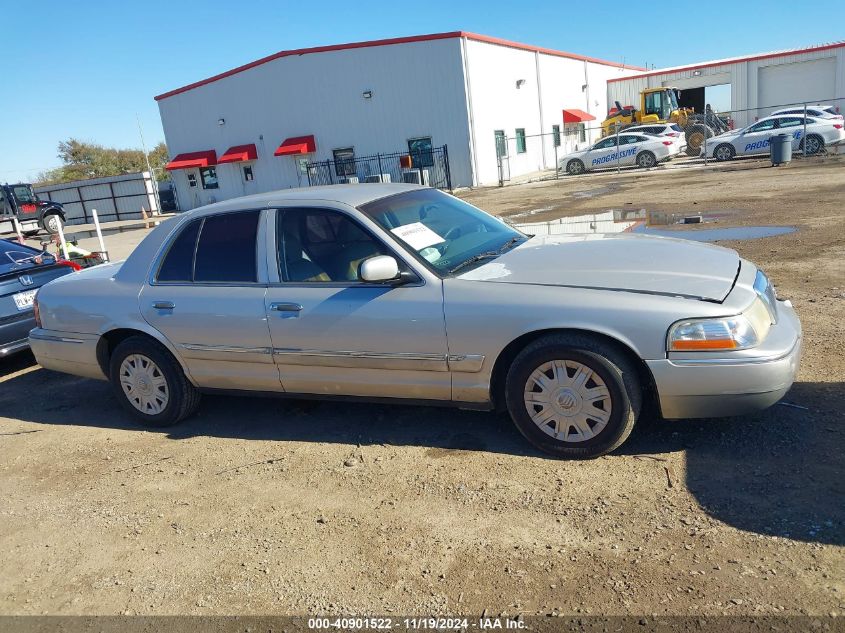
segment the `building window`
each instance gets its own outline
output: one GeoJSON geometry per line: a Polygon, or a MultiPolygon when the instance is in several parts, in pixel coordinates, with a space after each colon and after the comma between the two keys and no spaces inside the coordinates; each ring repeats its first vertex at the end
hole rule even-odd
{"type": "Polygon", "coordinates": [[[189,187],[196,187],[197,183],[196,178],[196,174],[194,173],[188,173],[187,176],[189,187]]]}
{"type": "Polygon", "coordinates": [[[254,180],[254,177],[252,165],[244,165],[243,168],[243,173],[244,181],[249,182],[254,180]]]}
{"type": "Polygon", "coordinates": [[[200,169],[200,176],[203,189],[217,189],[219,186],[216,172],[216,168],[212,166],[213,167],[205,167],[200,169]]]}
{"type": "Polygon", "coordinates": [[[495,130],[494,133],[495,138],[496,150],[497,157],[508,157],[507,142],[505,136],[505,132],[502,130],[495,130]]]}
{"type": "Polygon", "coordinates": [[[580,142],[586,142],[586,127],[584,123],[579,123],[578,126],[578,131],[580,142]]]}
{"type": "Polygon", "coordinates": [[[553,146],[558,148],[561,144],[560,126],[558,125],[552,125],[553,142],[553,146]]]}
{"type": "Polygon", "coordinates": [[[526,136],[524,128],[516,128],[516,150],[518,154],[525,153],[526,151],[526,136]]]}
{"type": "Polygon", "coordinates": [[[431,137],[421,137],[408,140],[408,145],[409,153],[412,158],[412,166],[417,167],[429,167],[434,165],[432,150],[432,141],[431,137]]]}
{"type": "Polygon", "coordinates": [[[354,149],[350,147],[350,148],[333,149],[333,153],[336,175],[342,177],[356,175],[356,171],[354,153],[354,149]]]}

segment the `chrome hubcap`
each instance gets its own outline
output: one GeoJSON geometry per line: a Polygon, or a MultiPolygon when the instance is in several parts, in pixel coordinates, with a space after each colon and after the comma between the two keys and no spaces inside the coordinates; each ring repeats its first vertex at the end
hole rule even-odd
{"type": "Polygon", "coordinates": [[[48,217],[47,222],[48,229],[53,232],[58,232],[59,222],[57,216],[52,215],[48,217]]]}
{"type": "Polygon", "coordinates": [[[150,358],[141,354],[132,354],[124,359],[120,367],[120,383],[127,398],[134,407],[143,413],[153,415],[160,413],[165,409],[169,400],[169,392],[167,383],[160,369],[150,358]]]}
{"type": "Polygon", "coordinates": [[[817,153],[819,151],[820,147],[819,141],[815,138],[808,138],[806,141],[806,146],[808,153],[813,154],[817,153]]]}
{"type": "Polygon", "coordinates": [[[569,169],[570,173],[576,174],[581,172],[581,164],[577,162],[573,162],[570,166],[569,169]]]}
{"type": "Polygon", "coordinates": [[[543,364],[533,371],[527,381],[524,392],[524,402],[528,413],[534,423],[546,434],[558,440],[568,442],[583,442],[596,436],[604,429],[610,418],[612,410],[612,400],[606,384],[592,369],[578,362],[569,360],[554,360],[543,364]]]}
{"type": "Polygon", "coordinates": [[[643,167],[649,167],[653,166],[654,162],[654,161],[650,155],[647,154],[642,156],[640,163],[643,167]]]}
{"type": "Polygon", "coordinates": [[[730,158],[730,151],[727,147],[722,147],[717,150],[717,158],[721,159],[722,160],[726,160],[730,158]]]}

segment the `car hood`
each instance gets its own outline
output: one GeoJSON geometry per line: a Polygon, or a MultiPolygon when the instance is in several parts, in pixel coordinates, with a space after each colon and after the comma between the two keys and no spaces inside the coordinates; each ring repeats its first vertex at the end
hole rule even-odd
{"type": "Polygon", "coordinates": [[[720,302],[730,293],[738,274],[741,259],[734,250],[687,240],[621,233],[553,236],[535,236],[514,249],[460,276],[461,279],[493,282],[585,288],[685,297],[720,302]]]}

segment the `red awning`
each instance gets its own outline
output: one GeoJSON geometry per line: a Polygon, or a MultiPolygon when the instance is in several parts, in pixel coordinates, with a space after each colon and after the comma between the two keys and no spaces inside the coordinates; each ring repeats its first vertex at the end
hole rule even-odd
{"type": "Polygon", "coordinates": [[[233,146],[226,151],[218,160],[218,164],[230,163],[257,160],[257,152],[255,144],[247,144],[245,145],[233,146]]]}
{"type": "Polygon", "coordinates": [[[172,170],[192,168],[199,168],[213,166],[217,164],[217,156],[215,150],[179,154],[164,167],[168,170],[172,170]]]}
{"type": "Polygon", "coordinates": [[[579,109],[571,109],[563,109],[563,123],[580,123],[595,120],[596,117],[579,109]]]}
{"type": "Polygon", "coordinates": [[[294,137],[286,139],[277,149],[274,153],[275,156],[295,155],[300,154],[312,153],[316,151],[316,146],[313,134],[308,136],[294,137]]]}

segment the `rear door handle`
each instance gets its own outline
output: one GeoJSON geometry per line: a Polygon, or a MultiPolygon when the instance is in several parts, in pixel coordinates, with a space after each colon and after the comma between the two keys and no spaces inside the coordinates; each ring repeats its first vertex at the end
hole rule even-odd
{"type": "Polygon", "coordinates": [[[297,303],[287,302],[275,302],[270,304],[270,311],[289,312],[300,312],[303,308],[303,306],[297,303]]]}
{"type": "Polygon", "coordinates": [[[171,301],[155,301],[152,305],[153,309],[167,310],[171,310],[175,308],[175,303],[171,301]]]}

